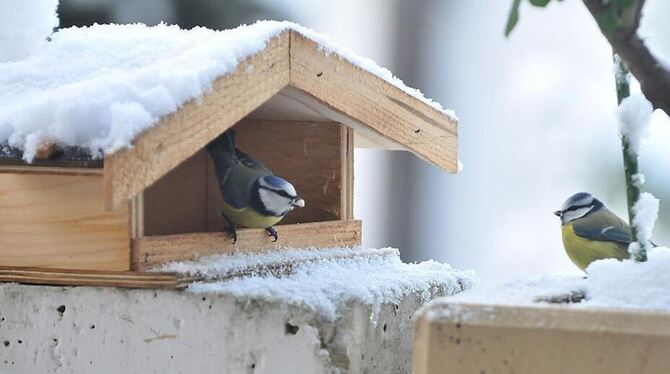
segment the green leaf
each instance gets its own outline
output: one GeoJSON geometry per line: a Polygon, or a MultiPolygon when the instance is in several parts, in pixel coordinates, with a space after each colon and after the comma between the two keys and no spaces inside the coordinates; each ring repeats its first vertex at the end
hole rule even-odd
{"type": "Polygon", "coordinates": [[[519,9],[521,0],[514,0],[511,8],[510,11],[505,29],[505,37],[508,37],[518,22],[519,18],[519,9]]]}
{"type": "Polygon", "coordinates": [[[551,0],[529,0],[530,3],[534,6],[541,7],[545,7],[550,1],[551,0]]]}

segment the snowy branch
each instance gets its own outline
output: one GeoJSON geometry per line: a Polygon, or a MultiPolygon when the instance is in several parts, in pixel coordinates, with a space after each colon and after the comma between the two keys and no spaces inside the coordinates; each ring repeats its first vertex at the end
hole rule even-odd
{"type": "Polygon", "coordinates": [[[630,6],[621,9],[616,7],[617,1],[587,0],[582,0],[597,22],[603,34],[631,72],[640,83],[642,91],[647,98],[651,101],[654,107],[661,109],[670,115],[670,68],[658,60],[651,52],[637,33],[640,21],[641,11],[645,1],[641,0],[634,1],[630,6]]]}

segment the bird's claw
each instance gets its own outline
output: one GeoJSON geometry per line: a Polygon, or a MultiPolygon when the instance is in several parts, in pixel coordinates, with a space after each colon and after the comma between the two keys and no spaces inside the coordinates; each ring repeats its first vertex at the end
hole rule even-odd
{"type": "Polygon", "coordinates": [[[278,234],[277,230],[273,227],[268,227],[266,229],[268,236],[273,237],[273,240],[271,241],[276,242],[278,239],[278,234]]]}
{"type": "Polygon", "coordinates": [[[226,229],[226,230],[229,236],[232,240],[232,244],[236,244],[237,240],[237,233],[235,227],[231,226],[226,229]]]}

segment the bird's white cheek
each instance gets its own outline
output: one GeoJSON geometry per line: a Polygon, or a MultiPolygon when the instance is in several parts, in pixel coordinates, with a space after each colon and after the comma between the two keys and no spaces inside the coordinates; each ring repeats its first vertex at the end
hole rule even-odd
{"type": "Polygon", "coordinates": [[[278,216],[289,210],[288,208],[291,207],[290,200],[271,191],[263,189],[262,188],[259,192],[260,199],[264,206],[266,210],[278,216]]]}
{"type": "Polygon", "coordinates": [[[582,217],[586,215],[593,207],[585,207],[572,211],[568,211],[564,212],[564,214],[563,218],[564,222],[569,222],[582,217]]]}

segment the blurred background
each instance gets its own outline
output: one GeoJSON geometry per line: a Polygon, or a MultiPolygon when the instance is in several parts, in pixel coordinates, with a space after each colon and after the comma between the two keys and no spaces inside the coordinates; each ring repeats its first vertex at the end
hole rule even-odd
{"type": "MultiPolygon", "coordinates": [[[[356,217],[364,220],[364,245],[369,246],[395,246],[407,261],[438,260],[460,268],[472,268],[483,276],[501,273],[578,272],[563,252],[558,219],[552,214],[571,193],[588,190],[599,197],[622,217],[626,217],[623,168],[615,115],[616,103],[610,47],[580,0],[553,3],[544,10],[522,5],[520,22],[508,40],[502,35],[511,1],[403,0],[276,1],[170,0],[60,0],[60,26],[140,22],[151,25],[162,21],[188,28],[195,26],[224,29],[261,19],[288,19],[328,35],[336,42],[389,68],[408,84],[456,111],[459,118],[459,156],[465,168],[459,175],[447,174],[407,153],[366,150],[356,151],[356,217]]],[[[670,120],[660,111],[654,113],[650,141],[641,156],[641,167],[648,180],[645,189],[661,199],[661,213],[653,236],[656,242],[670,246],[670,120]]],[[[644,10],[641,31],[654,52],[670,59],[670,1],[648,0],[644,10]]]]}

